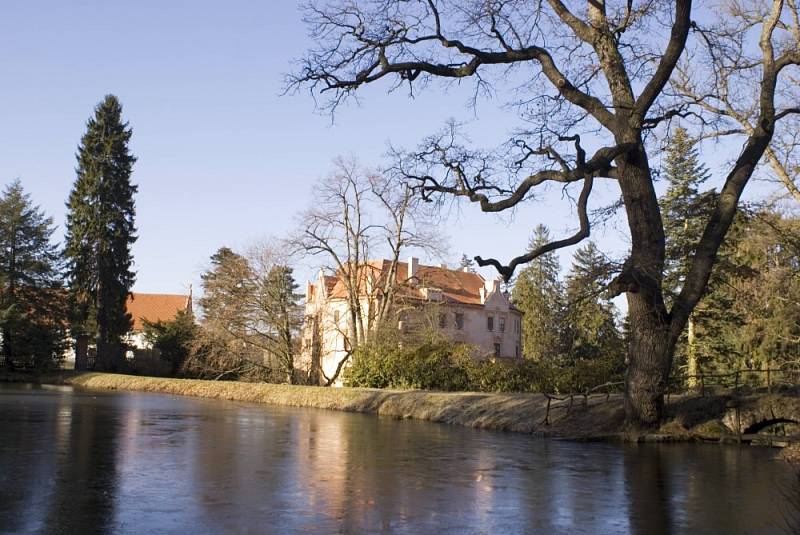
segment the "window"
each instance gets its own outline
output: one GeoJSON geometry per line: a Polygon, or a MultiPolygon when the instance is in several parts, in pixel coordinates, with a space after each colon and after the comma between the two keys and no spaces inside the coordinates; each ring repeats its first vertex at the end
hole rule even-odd
{"type": "Polygon", "coordinates": [[[493,331],[494,329],[494,317],[492,316],[488,316],[487,319],[487,328],[489,331],[493,331]]]}
{"type": "Polygon", "coordinates": [[[455,315],[455,319],[457,330],[463,330],[464,321],[464,317],[463,313],[456,313],[455,315]]]}
{"type": "Polygon", "coordinates": [[[441,313],[440,315],[439,313],[439,327],[444,329],[447,325],[447,316],[445,313],[441,313]]]}
{"type": "Polygon", "coordinates": [[[494,346],[494,356],[496,357],[500,357],[501,348],[501,344],[497,343],[495,343],[494,346]]]}
{"type": "Polygon", "coordinates": [[[499,318],[499,329],[501,333],[504,333],[505,331],[506,324],[506,320],[504,317],[500,317],[502,318],[499,318]]]}

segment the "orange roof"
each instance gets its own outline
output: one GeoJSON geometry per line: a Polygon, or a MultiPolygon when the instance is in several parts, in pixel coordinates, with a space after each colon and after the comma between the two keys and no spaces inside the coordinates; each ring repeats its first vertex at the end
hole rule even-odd
{"type": "Polygon", "coordinates": [[[128,298],[126,305],[127,310],[131,315],[133,319],[133,331],[141,331],[145,328],[143,320],[147,320],[151,322],[162,321],[166,321],[174,319],[178,312],[182,310],[189,310],[191,307],[190,295],[160,294],[132,293],[128,298]]]}
{"type": "MultiPolygon", "coordinates": [[[[397,296],[415,299],[424,299],[423,288],[427,288],[440,290],[445,301],[473,305],[482,305],[480,291],[484,286],[484,279],[478,274],[461,270],[453,270],[441,267],[419,265],[414,276],[409,279],[408,262],[398,262],[394,281],[398,285],[397,296]]],[[[391,261],[387,260],[370,261],[362,267],[365,271],[362,284],[364,284],[369,275],[383,285],[391,267],[391,261]]],[[[343,281],[338,277],[326,277],[325,281],[329,297],[336,299],[346,298],[346,289],[343,281]],[[335,283],[332,287],[330,278],[335,283]]]]}

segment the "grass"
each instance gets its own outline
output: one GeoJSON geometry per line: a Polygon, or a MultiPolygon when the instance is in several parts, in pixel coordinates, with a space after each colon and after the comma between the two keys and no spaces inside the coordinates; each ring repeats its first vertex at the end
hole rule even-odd
{"type": "MultiPolygon", "coordinates": [[[[547,396],[540,394],[442,392],[356,388],[332,388],[275,384],[149,377],[91,372],[86,373],[63,372],[39,377],[0,374],[0,381],[20,381],[67,384],[86,389],[127,390],[287,406],[315,408],[375,414],[398,419],[410,418],[470,427],[508,431],[581,440],[682,441],[699,440],[729,442],[736,437],[724,423],[727,402],[724,396],[674,396],[667,409],[668,419],[657,431],[633,432],[624,430],[624,412],[620,395],[613,395],[608,399],[603,395],[590,396],[586,406],[582,397],[576,397],[572,406],[566,401],[553,401],[547,418],[547,396]]],[[[773,396],[753,397],[751,403],[799,403],[800,397],[795,393],[784,399],[777,399],[773,396]]]]}

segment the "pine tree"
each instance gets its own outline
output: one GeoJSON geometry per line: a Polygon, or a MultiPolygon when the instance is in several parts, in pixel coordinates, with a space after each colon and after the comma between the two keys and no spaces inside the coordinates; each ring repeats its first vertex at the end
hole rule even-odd
{"type": "Polygon", "coordinates": [[[293,383],[295,379],[295,358],[297,350],[297,341],[296,337],[302,323],[303,311],[300,305],[301,295],[297,292],[298,286],[293,276],[293,271],[291,267],[284,265],[275,265],[263,276],[257,278],[256,283],[258,293],[256,302],[261,304],[261,309],[254,319],[256,323],[264,326],[264,337],[267,343],[269,353],[274,356],[286,377],[287,382],[293,383]]]}
{"type": "Polygon", "coordinates": [[[476,271],[475,270],[475,263],[473,259],[464,254],[463,253],[458,266],[459,270],[464,270],[472,272],[476,271]]]}
{"type": "Polygon", "coordinates": [[[68,200],[67,226],[65,255],[67,260],[68,279],[73,303],[73,331],[77,338],[86,337],[97,341],[97,365],[102,369],[115,370],[121,368],[123,356],[121,337],[131,329],[131,319],[126,310],[126,301],[135,280],[131,248],[136,239],[134,195],[138,189],[131,181],[132,168],[136,159],[130,152],[128,146],[132,133],[128,123],[122,121],[122,107],[115,95],[108,95],[95,109],[94,116],[89,120],[77,154],[77,178],[68,200]]]}
{"type": "Polygon", "coordinates": [[[217,374],[256,367],[268,373],[263,379],[292,382],[295,378],[295,358],[298,346],[296,337],[303,317],[297,285],[290,267],[278,262],[265,251],[245,257],[224,246],[211,257],[211,267],[202,276],[204,297],[198,301],[203,312],[202,336],[205,340],[202,354],[203,366],[217,374]]]}
{"type": "MultiPolygon", "coordinates": [[[[558,361],[562,353],[561,346],[561,319],[563,311],[563,289],[559,277],[560,268],[557,256],[553,253],[545,253],[534,260],[519,273],[512,291],[512,301],[523,312],[522,327],[522,335],[523,353],[525,357],[536,361],[549,360],[553,362],[558,361]]],[[[549,232],[545,226],[539,224],[535,229],[530,245],[532,249],[550,241],[549,232]]]]}
{"type": "Polygon", "coordinates": [[[615,306],[603,295],[609,279],[609,264],[591,240],[574,254],[572,267],[566,281],[566,295],[567,303],[565,317],[566,335],[569,359],[573,363],[579,360],[592,360],[622,353],[622,337],[615,324],[615,306]]]}
{"type": "Polygon", "coordinates": [[[661,199],[662,215],[666,241],[666,264],[664,282],[667,298],[671,301],[682,286],[693,254],[700,239],[711,205],[710,201],[713,193],[700,194],[699,188],[709,177],[709,171],[700,163],[695,143],[684,128],[678,128],[670,140],[665,163],[665,176],[668,182],[668,187],[661,199]]]}
{"type": "MultiPolygon", "coordinates": [[[[666,241],[664,284],[666,302],[671,303],[680,291],[689,269],[692,258],[717,196],[714,190],[701,191],[702,184],[709,178],[710,173],[700,161],[695,142],[684,129],[678,128],[670,140],[665,163],[665,176],[668,182],[668,188],[660,200],[666,241]]],[[[688,320],[686,329],[675,352],[675,360],[679,367],[684,362],[689,388],[697,384],[695,376],[701,373],[700,361],[705,360],[710,361],[720,358],[727,358],[736,351],[732,344],[721,335],[728,323],[736,321],[729,313],[732,304],[728,292],[716,291],[725,285],[725,280],[736,268],[731,261],[732,244],[740,233],[735,222],[718,254],[718,262],[710,279],[705,295],[688,320]]],[[[743,218],[739,214],[737,222],[743,218]]]]}
{"type": "Polygon", "coordinates": [[[15,361],[41,368],[58,361],[63,353],[65,337],[65,311],[62,304],[59,258],[56,247],[51,241],[54,230],[52,218],[46,217],[39,207],[34,205],[17,179],[5,188],[0,199],[0,331],[2,335],[2,353],[6,367],[13,368],[15,361]]]}

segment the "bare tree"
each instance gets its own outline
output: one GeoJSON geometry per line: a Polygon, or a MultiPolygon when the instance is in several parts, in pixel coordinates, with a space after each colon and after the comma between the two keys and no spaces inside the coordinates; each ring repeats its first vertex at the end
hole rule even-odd
{"type": "Polygon", "coordinates": [[[347,320],[343,326],[337,326],[344,341],[344,357],[340,359],[333,376],[323,378],[328,386],[336,381],[343,367],[358,347],[365,343],[390,316],[395,298],[401,254],[408,249],[438,250],[440,245],[435,230],[435,222],[420,211],[418,199],[406,183],[389,180],[380,174],[363,169],[355,160],[336,159],[334,172],[321,182],[315,190],[312,207],[300,216],[299,231],[291,240],[296,250],[305,256],[320,256],[322,265],[339,280],[345,294],[347,320]],[[386,261],[377,259],[377,255],[386,256],[386,261]]]}
{"type": "Polygon", "coordinates": [[[408,153],[396,166],[401,175],[416,179],[424,198],[446,195],[466,198],[488,213],[508,210],[531,198],[537,187],[550,183],[581,187],[576,202],[579,226],[575,233],[519,255],[506,263],[492,258],[475,258],[480,266],[494,266],[508,281],[517,267],[547,252],[576,244],[590,236],[591,226],[587,206],[595,179],[613,179],[618,184],[630,234],[631,252],[610,287],[612,294],[626,293],[630,323],[625,404],[629,424],[654,425],[660,420],[676,342],[705,289],[718,250],[733,220],[740,196],[771,141],[778,122],[799,111],[787,73],[800,63],[797,7],[794,0],[729,1],[731,19],[739,23],[740,35],[728,21],[706,29],[692,19],[693,0],[604,1],[522,0],[341,0],[315,3],[307,8],[306,20],[318,45],[306,55],[300,71],[289,79],[290,87],[309,87],[314,93],[331,95],[326,105],[332,109],[364,86],[385,79],[414,88],[434,80],[473,79],[477,91],[491,87],[492,75],[521,81],[521,112],[528,125],[513,141],[518,154],[505,164],[491,154],[466,148],[452,129],[426,140],[417,152],[408,153]],[[665,304],[662,289],[665,242],[648,150],[648,138],[675,119],[709,121],[700,104],[708,99],[708,91],[699,91],[695,100],[667,90],[688,44],[699,54],[689,87],[715,86],[715,78],[726,72],[746,83],[755,104],[751,132],[744,132],[742,151],[731,166],[691,264],[689,274],[670,311],[665,304]],[[585,140],[592,145],[606,144],[590,152],[585,140]]]}

